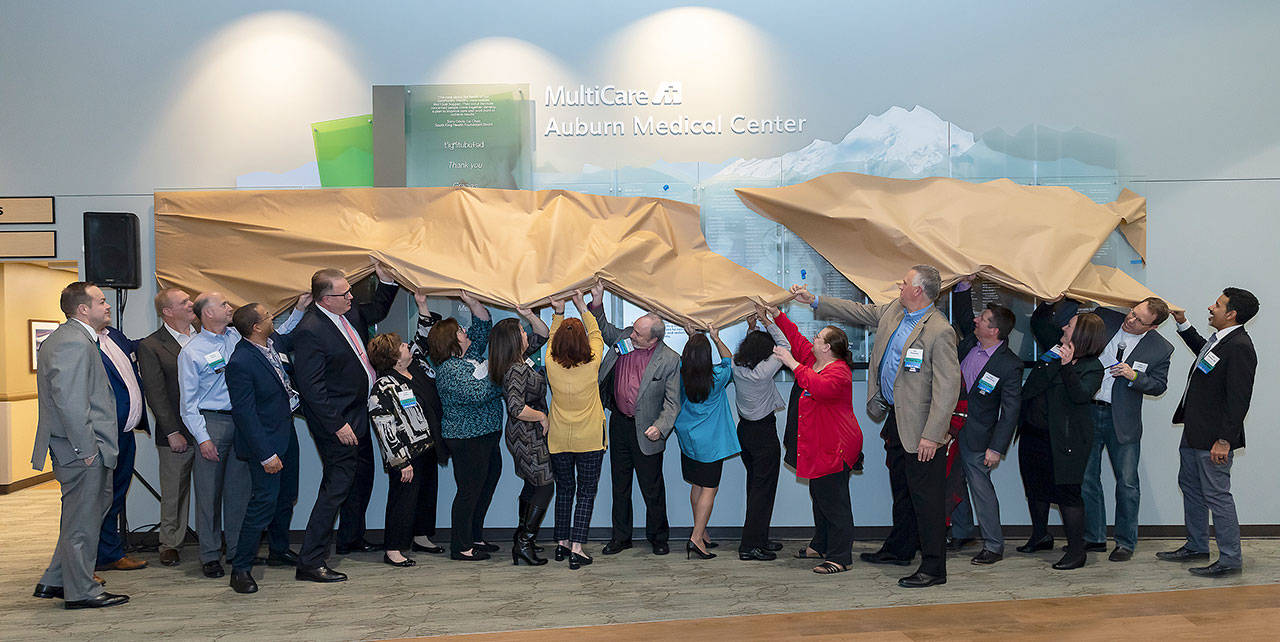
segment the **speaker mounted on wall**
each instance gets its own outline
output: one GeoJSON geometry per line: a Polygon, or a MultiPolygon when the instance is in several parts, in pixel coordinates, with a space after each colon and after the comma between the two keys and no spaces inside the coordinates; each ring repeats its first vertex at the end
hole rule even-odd
{"type": "Polygon", "coordinates": [[[141,275],[138,217],[131,213],[83,212],[85,280],[100,286],[119,290],[139,288],[141,275]]]}

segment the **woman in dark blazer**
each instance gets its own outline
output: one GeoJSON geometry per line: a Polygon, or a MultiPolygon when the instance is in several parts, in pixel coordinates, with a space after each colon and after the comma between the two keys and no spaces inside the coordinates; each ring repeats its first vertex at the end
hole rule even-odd
{"type": "MultiPolygon", "coordinates": [[[[1059,570],[1079,569],[1086,561],[1084,538],[1084,510],[1081,487],[1093,439],[1092,400],[1102,382],[1104,368],[1097,358],[1109,339],[1103,321],[1095,313],[1073,315],[1061,329],[1059,343],[1040,356],[1022,389],[1023,402],[1019,432],[1019,464],[1034,529],[1028,543],[1018,548],[1020,552],[1052,550],[1053,540],[1047,530],[1049,504],[1058,503],[1068,541],[1065,555],[1052,567],[1059,570]]],[[[1033,315],[1032,327],[1037,339],[1045,344],[1052,342],[1055,331],[1051,307],[1043,306],[1033,315]]]]}

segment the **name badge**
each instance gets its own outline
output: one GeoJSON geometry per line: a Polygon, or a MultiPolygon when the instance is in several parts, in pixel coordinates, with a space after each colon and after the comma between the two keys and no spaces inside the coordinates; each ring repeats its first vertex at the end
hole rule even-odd
{"type": "Polygon", "coordinates": [[[418,405],[416,398],[412,391],[401,390],[397,392],[397,397],[402,408],[407,409],[415,407],[418,405]]]}
{"type": "Polygon", "coordinates": [[[918,372],[921,368],[923,360],[923,348],[910,348],[905,351],[903,366],[909,371],[914,372],[918,372]]]}
{"type": "Polygon", "coordinates": [[[1145,373],[1147,371],[1148,365],[1146,362],[1135,361],[1131,368],[1136,372],[1141,372],[1145,373]]]}
{"type": "Polygon", "coordinates": [[[1209,352],[1195,366],[1202,372],[1206,374],[1211,372],[1219,361],[1220,358],[1212,352],[1209,352]]]}
{"type": "Polygon", "coordinates": [[[277,352],[277,356],[282,363],[289,363],[289,358],[287,354],[277,352]]]}
{"type": "Polygon", "coordinates": [[[474,364],[473,377],[478,380],[482,380],[487,378],[489,373],[487,360],[480,362],[471,361],[474,364]]]}
{"type": "Polygon", "coordinates": [[[205,355],[204,359],[209,367],[213,372],[218,373],[222,371],[226,364],[224,359],[218,350],[205,355]]]}
{"type": "Polygon", "coordinates": [[[978,382],[978,389],[980,394],[990,394],[999,382],[1000,378],[990,373],[985,373],[978,382]]]}
{"type": "Polygon", "coordinates": [[[627,338],[615,343],[620,356],[625,355],[634,350],[634,347],[631,339],[627,338]]]}
{"type": "Polygon", "coordinates": [[[1061,358],[1060,350],[1060,346],[1055,345],[1039,356],[1039,360],[1047,362],[1051,362],[1061,358]]]}
{"type": "Polygon", "coordinates": [[[531,358],[526,358],[525,360],[525,364],[531,368],[537,367],[533,359],[531,358]]]}

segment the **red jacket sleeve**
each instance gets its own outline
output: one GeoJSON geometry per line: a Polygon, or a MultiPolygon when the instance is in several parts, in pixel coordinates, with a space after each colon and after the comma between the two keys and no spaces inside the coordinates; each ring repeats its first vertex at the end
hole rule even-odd
{"type": "Polygon", "coordinates": [[[850,398],[852,391],[852,377],[848,367],[840,362],[834,362],[823,368],[821,372],[815,372],[809,365],[802,365],[796,368],[794,373],[798,384],[814,398],[823,401],[837,400],[850,398]]]}
{"type": "Polygon", "coordinates": [[[815,359],[813,355],[811,342],[802,335],[797,327],[784,313],[780,313],[774,320],[783,332],[791,346],[791,351],[794,358],[805,366],[811,366],[815,359]]]}

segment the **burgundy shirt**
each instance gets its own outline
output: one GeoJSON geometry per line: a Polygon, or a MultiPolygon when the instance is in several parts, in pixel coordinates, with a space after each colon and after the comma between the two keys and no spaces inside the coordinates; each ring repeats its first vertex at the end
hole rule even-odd
{"type": "Polygon", "coordinates": [[[617,409],[625,415],[635,417],[635,406],[643,376],[657,346],[657,342],[648,349],[637,349],[619,357],[614,369],[614,399],[617,409]]]}

